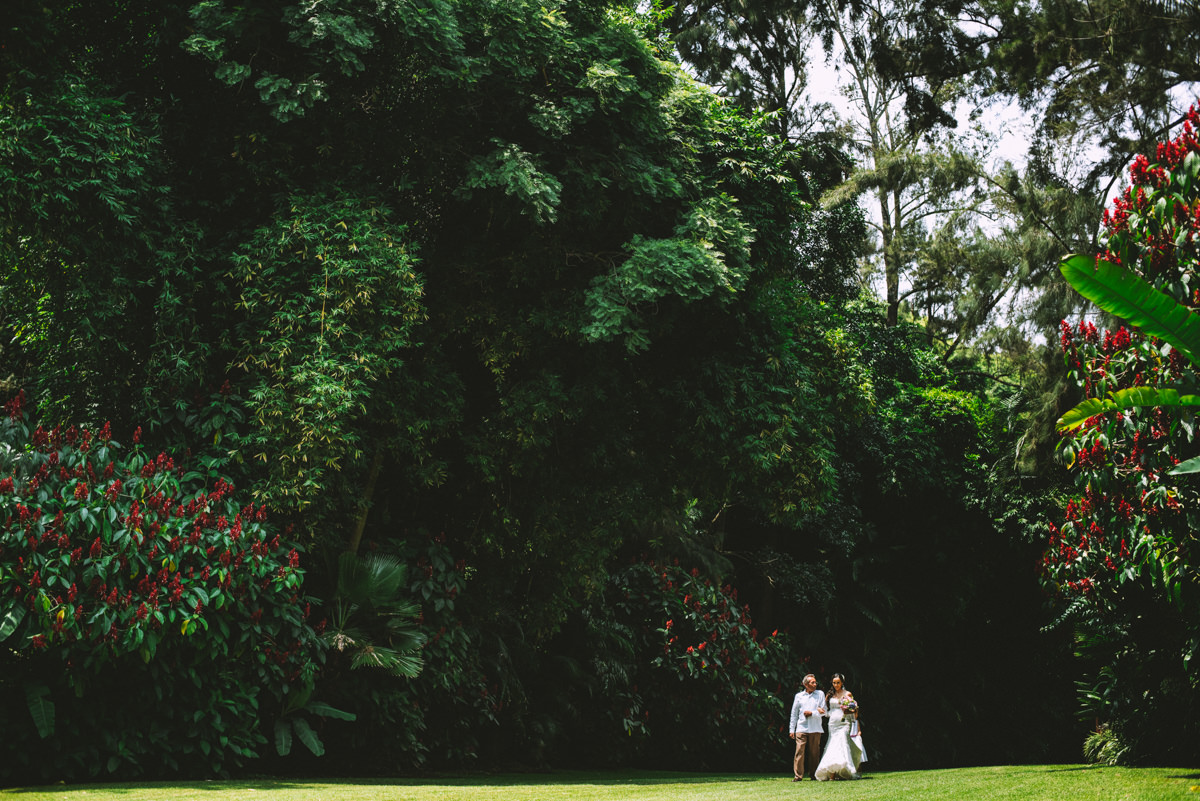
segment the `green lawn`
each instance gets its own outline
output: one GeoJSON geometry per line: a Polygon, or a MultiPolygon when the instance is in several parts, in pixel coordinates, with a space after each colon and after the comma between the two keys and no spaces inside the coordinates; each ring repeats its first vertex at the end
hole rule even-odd
{"type": "Polygon", "coordinates": [[[1200,768],[1134,769],[1062,765],[1054,766],[1014,766],[880,773],[866,773],[859,782],[794,783],[786,776],[635,772],[601,773],[562,772],[467,778],[374,780],[263,780],[166,783],[67,785],[0,789],[0,794],[28,801],[171,801],[384,801],[546,801],[556,799],[594,801],[764,801],[892,799],[907,801],[960,798],[976,801],[1184,801],[1200,801],[1200,768]]]}

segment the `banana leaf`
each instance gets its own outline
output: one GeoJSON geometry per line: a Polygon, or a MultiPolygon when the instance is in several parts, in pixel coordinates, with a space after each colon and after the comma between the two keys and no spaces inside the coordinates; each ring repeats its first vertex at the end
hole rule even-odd
{"type": "Polygon", "coordinates": [[[47,686],[40,684],[27,684],[24,689],[27,707],[40,737],[45,739],[53,735],[55,728],[55,704],[49,697],[51,692],[47,686]]]}
{"type": "Polygon", "coordinates": [[[279,756],[289,756],[292,745],[292,725],[290,719],[282,719],[275,722],[275,735],[276,751],[279,756]]]}
{"type": "Polygon", "coordinates": [[[306,710],[316,715],[350,721],[356,720],[356,714],[351,712],[340,710],[322,702],[311,702],[307,705],[306,710]]]}
{"type": "Polygon", "coordinates": [[[1200,363],[1200,317],[1168,295],[1156,289],[1135,273],[1122,266],[1092,257],[1077,254],[1064,257],[1059,267],[1065,279],[1082,295],[1104,310],[1125,319],[1145,333],[1162,339],[1177,349],[1194,364],[1200,363]]]}
{"type": "Polygon", "coordinates": [[[1176,389],[1139,386],[1116,391],[1102,398],[1093,398],[1085,400],[1064,414],[1057,422],[1057,429],[1061,431],[1069,430],[1077,427],[1093,416],[1113,411],[1124,410],[1140,407],[1167,406],[1180,407],[1200,407],[1200,395],[1181,395],[1176,389]]]}
{"type": "Polygon", "coordinates": [[[293,720],[293,727],[296,735],[307,748],[316,756],[322,756],[325,752],[324,744],[318,735],[304,718],[298,717],[293,720]]]}
{"type": "Polygon", "coordinates": [[[25,617],[26,611],[23,605],[13,605],[0,622],[0,641],[7,639],[16,629],[25,617]]]}

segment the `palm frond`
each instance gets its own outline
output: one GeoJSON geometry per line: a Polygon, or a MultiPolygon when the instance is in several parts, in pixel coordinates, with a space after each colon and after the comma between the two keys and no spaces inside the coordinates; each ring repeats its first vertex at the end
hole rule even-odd
{"type": "Polygon", "coordinates": [[[403,652],[390,648],[371,645],[366,645],[355,653],[351,665],[352,669],[363,667],[374,667],[383,669],[398,677],[413,678],[419,674],[423,666],[423,661],[418,655],[403,652]]]}
{"type": "Polygon", "coordinates": [[[373,554],[359,555],[349,551],[339,556],[337,597],[357,603],[386,608],[396,600],[400,590],[405,586],[407,579],[407,566],[396,557],[388,554],[373,554]]]}

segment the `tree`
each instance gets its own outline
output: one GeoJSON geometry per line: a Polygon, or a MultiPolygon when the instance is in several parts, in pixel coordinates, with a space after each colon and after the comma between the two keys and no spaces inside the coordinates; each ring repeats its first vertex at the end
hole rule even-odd
{"type": "MultiPolygon", "coordinates": [[[[788,154],[788,172],[799,184],[804,201],[816,204],[822,193],[843,180],[851,165],[846,138],[834,127],[831,105],[813,100],[808,90],[810,60],[824,23],[814,15],[823,12],[820,5],[781,0],[748,4],[745,0],[708,0],[696,3],[664,2],[656,5],[678,55],[697,75],[748,114],[762,115],[762,125],[788,154]]],[[[819,297],[840,300],[854,297],[861,288],[850,247],[835,264],[827,260],[815,271],[798,261],[795,268],[807,292],[819,297]]],[[[848,226],[856,225],[852,201],[811,215],[812,229],[794,239],[793,253],[820,241],[847,241],[848,226]]]]}
{"type": "Polygon", "coordinates": [[[903,115],[903,86],[877,71],[872,62],[870,33],[885,38],[897,37],[889,7],[871,6],[862,23],[848,17],[832,27],[850,80],[846,92],[855,110],[853,142],[867,162],[850,174],[847,182],[833,192],[825,202],[836,202],[868,192],[876,207],[871,217],[879,238],[884,277],[888,324],[895,325],[899,318],[902,274],[908,273],[924,247],[929,230],[939,218],[967,210],[976,202],[965,196],[961,205],[953,195],[977,183],[981,173],[978,163],[952,147],[937,149],[933,129],[903,115]]]}
{"type": "Polygon", "coordinates": [[[913,4],[782,3],[779,8],[749,8],[742,2],[677,4],[669,23],[676,29],[681,57],[707,80],[741,105],[775,113],[774,129],[810,149],[809,162],[824,162],[824,202],[831,208],[868,196],[872,210],[867,219],[876,232],[889,318],[895,324],[903,302],[924,319],[930,337],[943,341],[948,357],[995,322],[1003,301],[1013,299],[1022,283],[1021,257],[1009,237],[989,233],[1005,221],[1010,206],[995,196],[1002,182],[985,167],[991,140],[977,127],[967,134],[952,135],[946,131],[957,124],[951,112],[969,95],[968,83],[939,76],[902,74],[892,58],[898,42],[908,42],[922,27],[913,4]],[[824,61],[838,73],[851,112],[814,102],[803,93],[818,41],[824,48],[824,61]],[[838,153],[840,149],[860,160],[853,164],[838,153]]]}
{"type": "Polygon", "coordinates": [[[1196,67],[1195,5],[1189,3],[1112,0],[1096,3],[1061,0],[1039,3],[951,0],[912,8],[907,17],[910,35],[882,47],[877,63],[886,74],[908,82],[913,104],[939,108],[935,98],[921,87],[921,80],[970,79],[983,93],[1018,98],[1025,111],[1034,113],[1039,134],[1033,148],[1059,146],[1084,139],[1104,153],[1099,159],[1087,158],[1087,184],[1112,176],[1137,152],[1153,146],[1171,120],[1181,119],[1178,91],[1200,80],[1196,67]]]}
{"type": "Polygon", "coordinates": [[[806,99],[808,55],[816,35],[808,4],[782,0],[754,3],[743,0],[707,0],[693,3],[670,2],[662,4],[665,23],[684,62],[694,67],[701,80],[716,87],[740,107],[769,114],[768,129],[784,141],[802,144],[814,140],[816,118],[806,99]]]}
{"type": "Polygon", "coordinates": [[[904,35],[893,40],[877,39],[872,62],[879,71],[902,86],[907,108],[928,118],[954,111],[929,88],[956,82],[974,87],[976,96],[1000,106],[1016,102],[1029,121],[1031,132],[1025,170],[993,182],[998,191],[997,203],[1014,217],[1009,230],[1025,242],[1014,250],[1021,267],[1008,273],[1025,307],[1007,315],[1049,338],[1058,321],[1079,312],[1077,296],[1067,290],[1055,268],[1058,258],[1044,258],[1046,241],[1052,236],[1060,240],[1059,252],[1095,249],[1095,219],[1110,196],[1119,174],[1135,153],[1151,148],[1171,124],[1181,120],[1197,76],[1195,69],[1194,5],[1173,3],[1073,2],[1028,3],[951,1],[915,5],[902,12],[904,35]]]}
{"type": "MultiPolygon", "coordinates": [[[[992,49],[996,90],[1013,93],[1030,105],[1039,93],[1045,93],[1046,103],[1040,122],[1042,129],[1059,141],[1092,136],[1108,156],[1095,164],[1090,178],[1113,175],[1136,153],[1149,149],[1182,117],[1177,90],[1200,82],[1195,56],[1200,47],[1196,31],[1197,7],[1190,3],[1161,2],[1133,3],[1120,0],[1092,3],[1058,0],[1044,5],[1005,4],[998,7],[1001,35],[992,49]]],[[[1100,198],[1108,200],[1106,189],[1100,198]]]]}

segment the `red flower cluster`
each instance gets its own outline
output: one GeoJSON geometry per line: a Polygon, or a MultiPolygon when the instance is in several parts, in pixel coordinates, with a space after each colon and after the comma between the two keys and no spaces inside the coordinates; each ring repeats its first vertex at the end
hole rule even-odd
{"type": "Polygon", "coordinates": [[[0,441],[24,454],[11,475],[0,477],[0,558],[15,569],[0,572],[0,619],[17,603],[26,609],[10,642],[58,653],[82,670],[135,650],[150,654],[172,638],[206,636],[205,649],[226,638],[242,642],[238,647],[252,652],[271,643],[288,643],[288,675],[311,668],[305,657],[315,646],[315,634],[302,617],[300,553],[264,527],[265,509],[249,504],[238,511],[230,483],[216,478],[209,490],[184,487],[184,470],[166,453],[147,460],[139,446],[125,452],[110,442],[108,424],[95,433],[75,428],[32,429],[25,424],[22,395],[4,405],[9,417],[0,421],[0,441]],[[110,446],[114,459],[101,467],[92,461],[100,442],[110,446]],[[263,623],[256,635],[243,625],[255,613],[263,623]],[[220,617],[223,625],[209,629],[206,620],[220,617]]]}
{"type": "Polygon", "coordinates": [[[1172,169],[1181,165],[1189,153],[1200,152],[1200,145],[1196,137],[1196,132],[1200,127],[1200,112],[1194,104],[1190,109],[1183,123],[1182,132],[1172,141],[1158,144],[1156,151],[1156,158],[1158,162],[1172,169]]]}
{"type": "Polygon", "coordinates": [[[12,420],[17,421],[22,420],[24,416],[25,396],[24,390],[20,390],[17,395],[4,404],[4,413],[12,420]]]}

